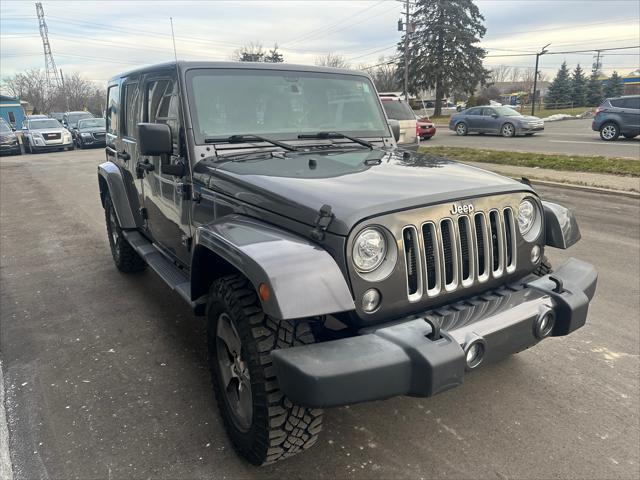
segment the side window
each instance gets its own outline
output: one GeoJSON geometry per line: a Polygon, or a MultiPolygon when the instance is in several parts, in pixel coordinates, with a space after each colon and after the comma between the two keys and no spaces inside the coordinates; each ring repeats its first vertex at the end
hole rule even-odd
{"type": "Polygon", "coordinates": [[[118,131],[119,103],[119,85],[114,85],[116,86],[109,87],[107,97],[106,124],[106,128],[107,132],[117,136],[118,131]]]}
{"type": "Polygon", "coordinates": [[[162,123],[170,126],[173,139],[174,155],[180,155],[181,146],[179,137],[180,131],[180,109],[179,98],[175,86],[175,81],[164,79],[149,82],[146,86],[146,104],[145,121],[152,123],[162,123]]]}
{"type": "Polygon", "coordinates": [[[122,120],[123,120],[122,131],[123,136],[133,138],[137,138],[137,124],[139,120],[138,83],[129,83],[124,86],[124,105],[123,109],[124,113],[122,120]]]}
{"type": "Polygon", "coordinates": [[[618,108],[624,108],[625,106],[625,99],[613,99],[615,100],[610,100],[611,105],[618,108]]]}
{"type": "Polygon", "coordinates": [[[467,115],[481,115],[482,108],[471,108],[467,113],[467,115]]]}
{"type": "Polygon", "coordinates": [[[484,108],[482,111],[482,115],[485,116],[490,116],[494,114],[495,113],[493,109],[491,108],[484,108]]]}
{"type": "Polygon", "coordinates": [[[16,121],[15,115],[14,112],[10,111],[8,111],[8,116],[10,123],[15,125],[16,121]]]}
{"type": "Polygon", "coordinates": [[[640,110],[640,97],[630,97],[632,98],[628,98],[624,99],[624,107],[626,108],[640,110]]]}

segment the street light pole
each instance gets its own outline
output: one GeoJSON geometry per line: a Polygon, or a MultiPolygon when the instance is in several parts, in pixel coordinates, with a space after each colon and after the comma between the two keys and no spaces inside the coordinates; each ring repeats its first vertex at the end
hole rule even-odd
{"type": "Polygon", "coordinates": [[[535,107],[537,87],[537,82],[539,71],[538,73],[539,57],[547,52],[546,48],[551,45],[549,43],[542,48],[540,52],[536,53],[536,58],[534,76],[533,93],[532,98],[532,102],[531,115],[533,116],[535,112],[535,107]]]}

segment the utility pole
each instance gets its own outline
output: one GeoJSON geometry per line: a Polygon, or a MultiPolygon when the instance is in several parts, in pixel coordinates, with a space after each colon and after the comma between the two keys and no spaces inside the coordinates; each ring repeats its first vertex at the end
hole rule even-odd
{"type": "Polygon", "coordinates": [[[39,25],[39,29],[43,44],[45,61],[47,88],[48,88],[50,92],[53,86],[62,87],[62,81],[57,69],[52,53],[48,37],[48,29],[45,21],[44,12],[42,5],[43,4],[39,2],[35,4],[39,25]]]}
{"type": "Polygon", "coordinates": [[[599,72],[602,66],[601,59],[601,50],[596,50],[596,59],[594,64],[593,65],[592,72],[596,73],[599,72]]]}
{"type": "Polygon", "coordinates": [[[537,81],[539,73],[538,69],[539,61],[539,57],[543,55],[548,51],[545,49],[551,45],[549,43],[542,48],[540,52],[536,53],[536,57],[534,79],[532,101],[531,115],[533,116],[535,112],[535,108],[537,88],[537,81]]]}
{"type": "MultiPolygon", "coordinates": [[[[408,67],[409,59],[409,34],[413,32],[413,27],[410,21],[410,5],[416,3],[409,0],[397,0],[405,4],[405,16],[404,29],[405,33],[404,50],[404,74],[403,93],[406,101],[408,102],[408,77],[409,65],[408,67]]],[[[402,19],[398,20],[398,30],[403,31],[402,19]]]]}

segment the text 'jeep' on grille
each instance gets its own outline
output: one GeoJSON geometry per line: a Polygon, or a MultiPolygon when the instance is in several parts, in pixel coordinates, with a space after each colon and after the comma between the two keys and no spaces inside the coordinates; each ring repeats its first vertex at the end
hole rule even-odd
{"type": "Polygon", "coordinates": [[[544,247],[568,248],[581,238],[573,213],[560,205],[542,201],[530,185],[436,156],[398,148],[398,122],[387,119],[371,79],[362,72],[278,64],[176,62],[140,69],[114,77],[108,84],[106,122],[106,160],[97,170],[110,247],[116,266],[125,273],[150,267],[206,321],[210,366],[216,399],[227,430],[238,451],[254,464],[265,464],[288,457],[315,444],[322,426],[322,408],[404,395],[430,396],[460,385],[467,372],[535,345],[547,337],[567,335],[585,324],[589,303],[595,293],[597,274],[591,265],[572,258],[552,272],[544,247]]]}

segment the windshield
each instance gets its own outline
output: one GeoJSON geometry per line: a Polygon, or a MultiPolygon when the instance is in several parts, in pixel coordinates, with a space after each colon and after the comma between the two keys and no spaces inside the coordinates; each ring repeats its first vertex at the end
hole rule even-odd
{"type": "Polygon", "coordinates": [[[205,138],[250,134],[282,139],[296,138],[301,134],[311,134],[323,131],[335,131],[347,133],[358,137],[365,136],[378,137],[390,135],[374,89],[367,77],[343,74],[273,70],[229,69],[198,69],[187,72],[190,108],[197,143],[203,143],[205,138]]]}
{"type": "Polygon", "coordinates": [[[76,125],[80,119],[87,118],[93,118],[92,114],[88,113],[69,114],[67,118],[69,119],[67,121],[69,125],[76,125]]]}
{"type": "Polygon", "coordinates": [[[503,106],[499,106],[501,107],[492,107],[496,112],[499,116],[522,116],[520,113],[510,108],[503,106]]]}
{"type": "Polygon", "coordinates": [[[10,132],[12,131],[8,124],[3,120],[1,120],[0,123],[0,132],[5,133],[10,132]]]}
{"type": "Polygon", "coordinates": [[[105,119],[101,118],[93,118],[91,119],[87,119],[78,121],[78,127],[79,129],[88,128],[95,128],[100,127],[105,128],[105,119]]]}
{"type": "Polygon", "coordinates": [[[413,112],[409,106],[405,103],[397,100],[387,101],[383,100],[382,103],[385,110],[389,119],[399,120],[414,120],[415,116],[413,112]]]}
{"type": "Polygon", "coordinates": [[[60,124],[57,120],[53,119],[44,119],[40,120],[31,120],[29,123],[29,128],[34,130],[43,129],[62,128],[60,124]]]}

